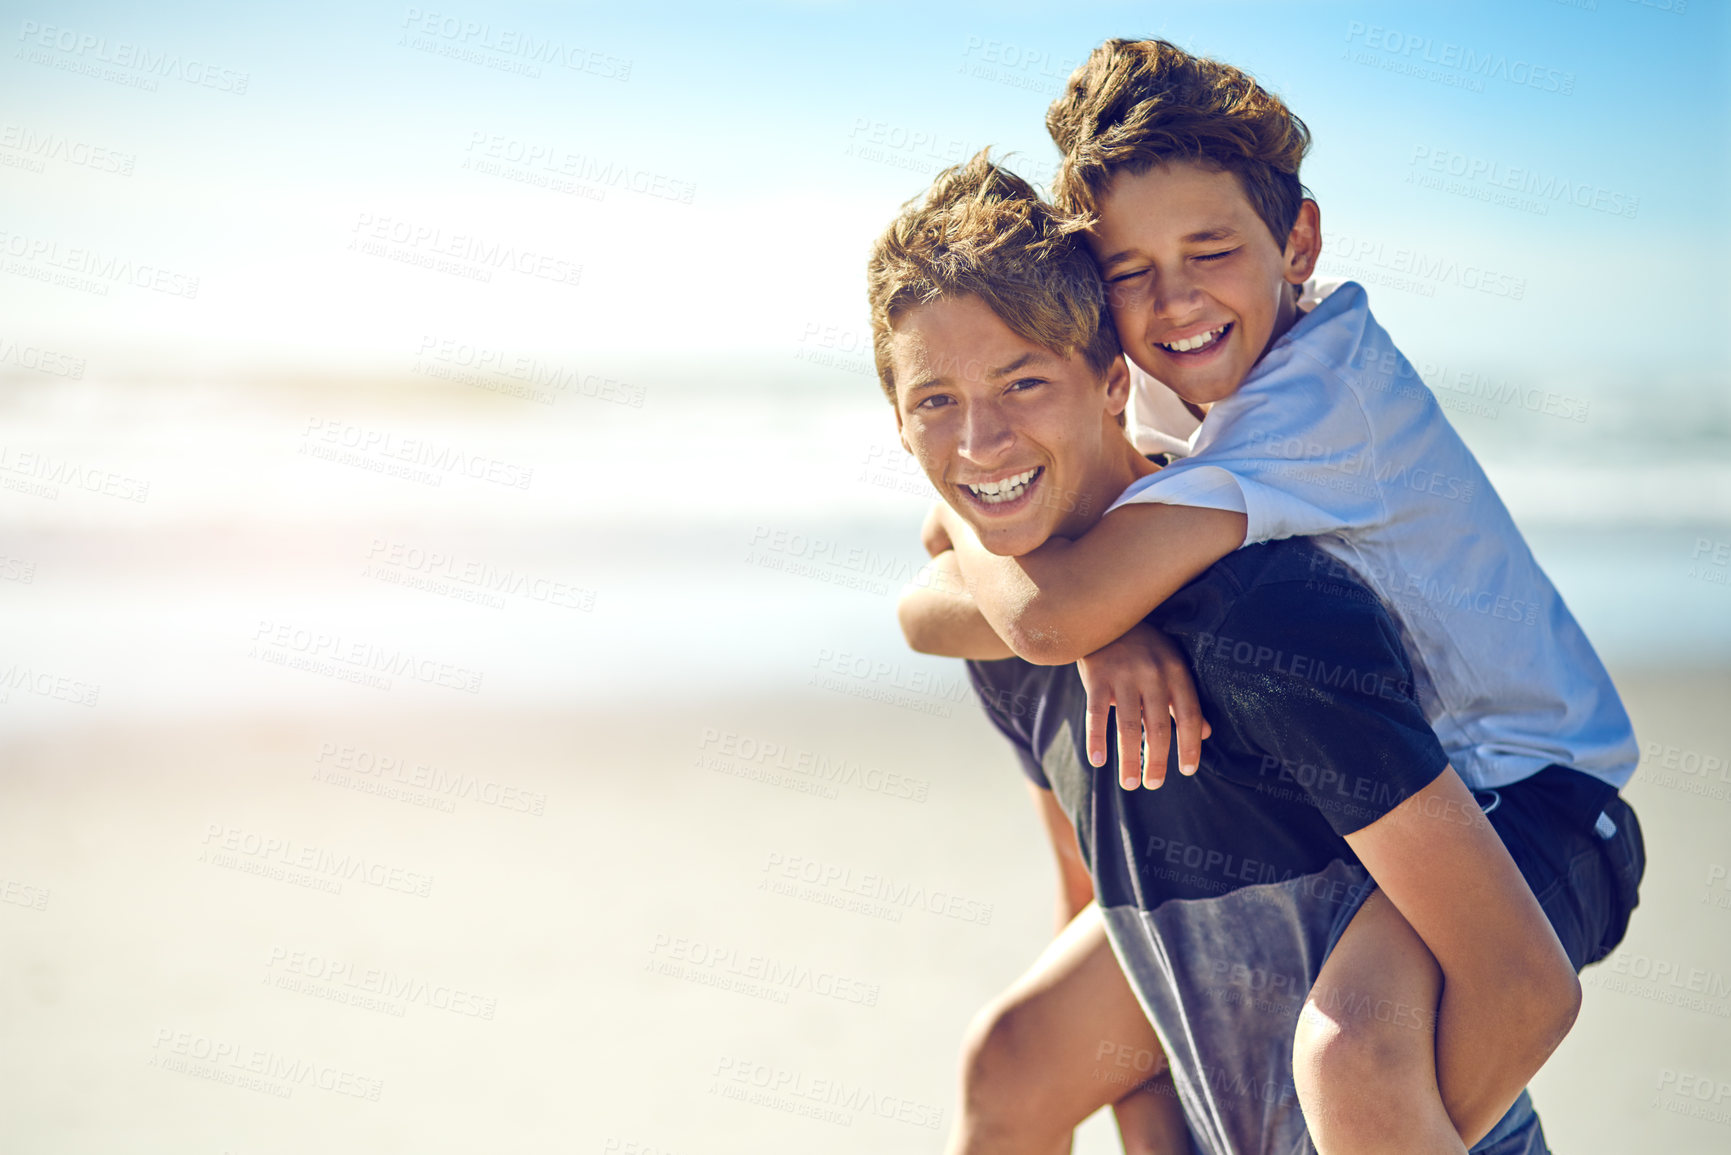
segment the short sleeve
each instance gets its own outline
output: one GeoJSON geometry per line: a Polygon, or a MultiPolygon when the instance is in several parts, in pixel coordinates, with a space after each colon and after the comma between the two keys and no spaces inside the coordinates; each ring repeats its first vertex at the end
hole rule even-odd
{"type": "Polygon", "coordinates": [[[1201,428],[1191,455],[1135,483],[1114,503],[1151,502],[1233,510],[1247,516],[1246,544],[1292,537],[1350,532],[1377,524],[1385,518],[1369,419],[1358,396],[1345,382],[1303,354],[1287,348],[1234,395],[1216,404],[1201,428]]]}
{"type": "Polygon", "coordinates": [[[1029,706],[1041,699],[1039,682],[1051,668],[1033,666],[1021,659],[1012,657],[998,660],[968,660],[965,665],[988,719],[1010,741],[1025,774],[1037,787],[1048,790],[1052,788],[1041,762],[1033,729],[1033,712],[1029,706]]]}
{"type": "Polygon", "coordinates": [[[1324,589],[1297,579],[1254,586],[1244,592],[1214,631],[1193,641],[1193,656],[1207,714],[1214,726],[1229,725],[1237,742],[1261,754],[1255,775],[1258,787],[1303,794],[1342,836],[1368,826],[1429,784],[1449,762],[1414,696],[1413,673],[1391,617],[1366,589],[1334,579],[1324,589]]]}

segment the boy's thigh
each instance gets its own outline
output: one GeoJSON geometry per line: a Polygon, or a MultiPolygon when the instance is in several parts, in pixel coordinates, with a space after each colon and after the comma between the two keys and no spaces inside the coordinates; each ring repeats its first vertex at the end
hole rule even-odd
{"type": "Polygon", "coordinates": [[[1645,867],[1644,841],[1635,813],[1609,784],[1568,767],[1550,766],[1527,779],[1495,790],[1477,790],[1475,796],[1541,905],[1576,971],[1608,955],[1623,940],[1645,867]]]}
{"type": "Polygon", "coordinates": [[[1124,976],[1107,939],[1098,907],[1090,903],[986,1013],[983,1033],[977,1040],[969,1079],[984,1076],[1023,1087],[1049,1110],[1060,1110],[1078,1120],[1126,1096],[1166,1068],[1159,1040],[1124,976]]]}

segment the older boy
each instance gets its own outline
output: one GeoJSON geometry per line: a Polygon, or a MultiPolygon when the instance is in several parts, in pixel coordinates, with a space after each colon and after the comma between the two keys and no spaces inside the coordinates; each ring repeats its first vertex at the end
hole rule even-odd
{"type": "MultiPolygon", "coordinates": [[[[1618,940],[1640,873],[1634,818],[1614,798],[1635,764],[1634,735],[1605,671],[1467,449],[1372,317],[1359,286],[1302,298],[1320,247],[1319,213],[1297,179],[1309,132],[1280,102],[1243,73],[1157,41],[1110,41],[1094,52],[1049,114],[1048,125],[1066,156],[1055,191],[1101,264],[1119,337],[1141,374],[1133,394],[1139,418],[1161,401],[1195,427],[1155,430],[1133,418],[1132,432],[1182,456],[1172,467],[1134,482],[1102,521],[1076,541],[1054,540],[1024,556],[1000,557],[951,511],[943,519],[980,610],[1019,655],[1043,662],[1072,661],[1119,635],[1202,568],[1239,544],[1315,534],[1317,584],[1360,576],[1392,611],[1415,666],[1415,693],[1452,763],[1490,806],[1515,783],[1536,799],[1531,840],[1539,857],[1588,832],[1606,844],[1612,875],[1589,886],[1566,860],[1530,874],[1576,968],[1602,957],[1618,940]]],[[[1300,1090],[1326,1152],[1360,1149],[1347,1132],[1381,1129],[1394,1136],[1415,1117],[1402,1106],[1355,1103],[1345,1090],[1383,1049],[1370,1030],[1366,1046],[1341,1045],[1349,1029],[1338,1014],[1307,1011],[1297,1041],[1300,1090]],[[1357,1119],[1338,1135],[1328,1120],[1357,1119]]],[[[1487,1049],[1496,1023],[1478,1018],[1464,986],[1450,981],[1440,1003],[1438,1068],[1447,1116],[1470,1142],[1518,1091],[1521,1062],[1503,1068],[1487,1049]]],[[[1377,951],[1336,953],[1332,974],[1388,973],[1377,951]]],[[[1102,761],[1103,734],[1090,739],[1090,760],[1102,761]]],[[[1434,1128],[1438,1150],[1457,1150],[1434,1128]]],[[[1091,702],[1091,719],[1110,701],[1091,702]]]]}
{"type": "MultiPolygon", "coordinates": [[[[1396,1056],[1418,1070],[1384,1070],[1357,1090],[1396,1094],[1427,1085],[1433,1102],[1470,1060],[1501,1095],[1479,1150],[1543,1151],[1538,1124],[1519,1088],[1567,1032],[1579,1000],[1573,969],[1499,834],[1518,847],[1535,811],[1524,793],[1494,830],[1452,769],[1413,697],[1413,675],[1388,612],[1349,578],[1317,588],[1313,547],[1283,543],[1233,552],[1164,609],[1160,621],[1186,649],[1215,729],[1196,774],[1155,793],[1098,790],[1081,754],[1082,690],[1074,669],[1042,670],[1013,660],[975,667],[989,708],[1074,821],[1120,961],[1169,1058],[1192,1138],[1207,1152],[1303,1150],[1308,1130],[1294,1093],[1293,1046],[1303,991],[1312,1009],[1404,1007],[1396,1056]],[[1432,1042],[1429,1026],[1446,978],[1455,1021],[1432,1042]],[[1253,998],[1243,975],[1281,978],[1282,999],[1253,998]]],[[[955,530],[1008,559],[1090,530],[1106,500],[1158,472],[1125,441],[1116,421],[1129,392],[1128,372],[1111,351],[1092,269],[1025,184],[980,158],[941,178],[880,237],[869,266],[876,361],[905,442],[945,500],[955,530]]],[[[1463,1149],[1441,1104],[1406,1103],[1399,1147],[1344,1102],[1312,1115],[1356,1142],[1386,1150],[1463,1149]]],[[[965,596],[916,591],[903,624],[929,618],[949,653],[987,659],[1004,651],[965,596]]],[[[1599,852],[1584,836],[1565,846],[1574,863],[1599,852]]],[[[1135,623],[1118,647],[1141,645],[1146,627],[1135,623]]],[[[954,575],[957,553],[943,553],[938,564],[954,575]]],[[[1005,1141],[991,1151],[1042,1150],[1005,1141]]],[[[1213,515],[1173,506],[1177,519],[1213,515]]]]}

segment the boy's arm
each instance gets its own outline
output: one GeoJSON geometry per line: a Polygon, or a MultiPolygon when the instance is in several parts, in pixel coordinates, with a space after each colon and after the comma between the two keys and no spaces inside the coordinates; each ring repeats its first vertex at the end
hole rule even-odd
{"type": "Polygon", "coordinates": [[[1464,1143],[1470,1146],[1489,1132],[1572,1026],[1581,1001],[1579,981],[1547,918],[1501,840],[1458,775],[1449,767],[1424,789],[1375,822],[1345,838],[1384,893],[1435,956],[1444,976],[1436,1030],[1437,1079],[1443,1102],[1464,1143]]]}
{"type": "MultiPolygon", "coordinates": [[[[1077,663],[1088,697],[1086,741],[1092,765],[1105,765],[1111,727],[1107,711],[1116,710],[1121,785],[1128,789],[1143,786],[1156,789],[1165,780],[1172,727],[1177,727],[1180,772],[1193,775],[1199,763],[1200,742],[1210,736],[1186,659],[1178,647],[1157,630],[1138,621],[1121,638],[1113,640],[1077,663]]],[[[896,612],[909,647],[924,654],[990,661],[1015,656],[986,620],[963,585],[954,551],[946,550],[933,558],[903,591],[896,612]]],[[[930,521],[924,535],[929,547],[948,543],[932,536],[930,521]]]]}
{"type": "Polygon", "coordinates": [[[903,590],[896,611],[907,644],[918,653],[975,660],[993,660],[1016,656],[986,621],[966,589],[954,551],[948,549],[932,558],[903,590]]]}
{"type": "Polygon", "coordinates": [[[1126,633],[1149,613],[1211,565],[1243,544],[1247,523],[1245,515],[1227,510],[1149,503],[1132,503],[1112,512],[1074,541],[1053,537],[1033,552],[1019,557],[1003,557],[987,552],[966,522],[945,507],[940,516],[976,605],[991,627],[1016,655],[1036,664],[1059,665],[1078,661],[1126,633]]]}

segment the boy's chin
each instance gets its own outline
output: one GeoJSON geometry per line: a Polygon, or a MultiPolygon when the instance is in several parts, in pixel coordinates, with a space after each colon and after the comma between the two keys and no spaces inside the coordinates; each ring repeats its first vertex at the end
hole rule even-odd
{"type": "Polygon", "coordinates": [[[970,522],[985,551],[1003,557],[1017,557],[1032,552],[1045,542],[1051,534],[1041,532],[1031,527],[984,527],[970,522]]]}

